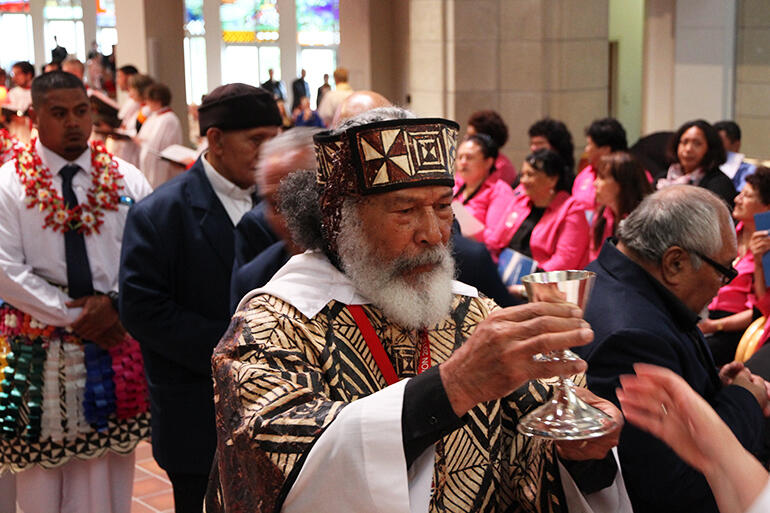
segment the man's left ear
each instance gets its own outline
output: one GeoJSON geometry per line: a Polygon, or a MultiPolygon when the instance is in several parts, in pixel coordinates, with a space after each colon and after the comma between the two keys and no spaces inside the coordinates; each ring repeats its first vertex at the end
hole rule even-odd
{"type": "Polygon", "coordinates": [[[673,246],[665,252],[661,260],[660,270],[661,276],[665,283],[674,285],[680,282],[684,272],[691,267],[691,263],[689,253],[683,249],[677,246],[673,246]]]}

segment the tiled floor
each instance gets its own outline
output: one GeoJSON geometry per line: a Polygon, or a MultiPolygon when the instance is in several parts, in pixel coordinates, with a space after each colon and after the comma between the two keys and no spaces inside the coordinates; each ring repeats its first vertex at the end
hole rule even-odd
{"type": "Polygon", "coordinates": [[[131,513],[173,513],[174,507],[172,491],[170,483],[165,472],[157,466],[151,455],[151,447],[149,443],[143,441],[136,449],[136,463],[131,513]]]}

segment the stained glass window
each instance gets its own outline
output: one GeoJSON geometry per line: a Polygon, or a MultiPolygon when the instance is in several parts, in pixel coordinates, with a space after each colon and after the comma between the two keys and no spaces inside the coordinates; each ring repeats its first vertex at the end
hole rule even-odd
{"type": "Polygon", "coordinates": [[[240,43],[273,42],[278,40],[279,30],[279,16],[276,5],[276,0],[221,0],[220,15],[222,26],[222,35],[224,43],[240,43]]]}
{"type": "Polygon", "coordinates": [[[297,36],[299,44],[303,46],[329,46],[339,44],[339,0],[296,0],[297,36]]]}
{"type": "Polygon", "coordinates": [[[80,20],[83,16],[81,0],[45,0],[44,8],[43,10],[44,18],[50,20],[80,20]]]}
{"type": "Polygon", "coordinates": [[[115,0],[96,0],[96,15],[97,27],[116,27],[115,0]]]}
{"type": "Polygon", "coordinates": [[[205,21],[203,15],[203,6],[204,0],[185,0],[185,22],[184,26],[185,32],[184,44],[185,76],[186,96],[188,104],[200,104],[202,95],[207,92],[207,66],[205,32],[205,21]]]}
{"type": "Polygon", "coordinates": [[[193,36],[198,35],[204,35],[205,31],[203,13],[203,0],[185,0],[185,29],[188,34],[193,36]]]}
{"type": "Polygon", "coordinates": [[[0,0],[0,13],[29,13],[29,0],[0,0]]]}

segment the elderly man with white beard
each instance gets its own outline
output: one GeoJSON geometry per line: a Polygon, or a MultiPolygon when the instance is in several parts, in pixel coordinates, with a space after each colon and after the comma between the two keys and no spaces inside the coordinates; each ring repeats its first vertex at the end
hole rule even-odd
{"type": "MultiPolygon", "coordinates": [[[[454,269],[449,244],[456,123],[441,119],[417,119],[403,109],[379,108],[352,118],[336,130],[315,135],[318,172],[295,172],[282,181],[280,208],[297,243],[309,251],[291,258],[269,283],[244,297],[213,357],[218,440],[218,459],[206,511],[249,512],[413,512],[522,511],[535,512],[626,511],[627,499],[610,449],[617,444],[617,433],[589,441],[553,443],[516,433],[517,420],[547,399],[550,387],[537,379],[583,372],[584,362],[549,362],[533,359],[534,354],[588,343],[594,337],[579,308],[563,303],[535,303],[502,310],[467,285],[453,281],[454,269]]],[[[579,395],[622,422],[619,411],[582,388],[579,395]]]]}

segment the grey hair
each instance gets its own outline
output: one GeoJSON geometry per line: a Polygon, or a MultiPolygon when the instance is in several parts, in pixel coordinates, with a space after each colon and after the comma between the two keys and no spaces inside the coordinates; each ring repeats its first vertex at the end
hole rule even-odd
{"type": "MultiPolygon", "coordinates": [[[[660,190],[646,197],[618,227],[617,235],[620,242],[633,251],[640,257],[650,262],[660,263],[666,251],[675,245],[692,252],[698,252],[707,256],[716,254],[722,249],[723,231],[732,227],[730,213],[724,201],[713,193],[703,188],[689,185],[678,185],[660,190]]],[[[701,264],[700,258],[691,253],[690,258],[696,268],[701,264]]]]}
{"type": "Polygon", "coordinates": [[[298,169],[317,170],[317,164],[314,150],[313,137],[320,129],[307,127],[297,127],[286,131],[267,141],[261,146],[259,159],[256,174],[257,183],[260,189],[265,185],[267,171],[273,166],[280,166],[282,171],[286,174],[298,169]]]}
{"type": "Polygon", "coordinates": [[[382,121],[398,119],[411,119],[416,118],[415,114],[408,110],[397,106],[389,106],[376,108],[362,113],[347,119],[334,130],[334,134],[339,134],[352,127],[382,121]]]}
{"type": "Polygon", "coordinates": [[[312,170],[300,170],[291,173],[282,179],[277,190],[277,197],[278,209],[284,217],[294,242],[303,249],[318,250],[324,249],[325,245],[324,239],[322,234],[318,187],[316,181],[316,172],[312,170]]]}

